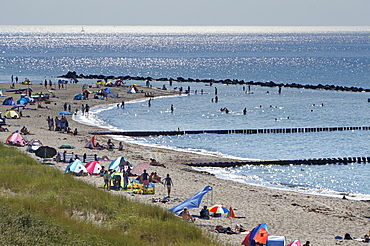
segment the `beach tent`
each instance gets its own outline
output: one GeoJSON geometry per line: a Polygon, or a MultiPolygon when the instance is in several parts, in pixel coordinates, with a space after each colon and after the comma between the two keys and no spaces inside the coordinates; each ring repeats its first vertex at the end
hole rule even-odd
{"type": "Polygon", "coordinates": [[[129,87],[131,88],[126,92],[129,93],[136,93],[135,89],[133,87],[129,87]]]}
{"type": "Polygon", "coordinates": [[[96,146],[96,138],[94,135],[86,144],[84,147],[87,148],[94,149],[96,146]]]}
{"type": "Polygon", "coordinates": [[[73,172],[74,173],[80,173],[80,171],[83,171],[83,173],[88,173],[87,169],[85,167],[81,161],[81,160],[78,159],[68,165],[66,168],[65,173],[73,172]]]}
{"type": "Polygon", "coordinates": [[[72,115],[72,113],[67,111],[62,111],[57,114],[59,115],[72,115]]]}
{"type": "Polygon", "coordinates": [[[168,210],[178,215],[180,215],[184,208],[186,207],[189,209],[195,208],[199,208],[201,202],[203,197],[207,192],[212,190],[212,187],[210,186],[206,186],[201,191],[197,193],[192,197],[185,201],[175,206],[168,210]]]}
{"type": "MultiPolygon", "coordinates": [[[[285,236],[268,236],[268,237],[267,241],[266,246],[286,246],[286,240],[285,236]]],[[[290,245],[293,246],[301,246],[299,240],[298,243],[290,245]]],[[[297,242],[295,241],[291,243],[297,242]]]]}
{"type": "Polygon", "coordinates": [[[249,246],[266,245],[268,239],[269,233],[268,228],[267,230],[267,225],[263,223],[254,228],[245,238],[241,244],[244,245],[249,246]]]}
{"type": "Polygon", "coordinates": [[[29,101],[24,97],[20,98],[17,102],[17,104],[22,104],[23,105],[28,103],[29,101]]]}
{"type": "Polygon", "coordinates": [[[86,168],[88,173],[90,174],[94,174],[96,175],[100,174],[100,172],[102,168],[101,163],[100,165],[99,161],[92,161],[88,163],[85,165],[85,169],[86,168]]]}
{"type": "Polygon", "coordinates": [[[299,240],[294,240],[294,241],[288,244],[287,246],[301,246],[301,244],[299,240]]]}
{"type": "Polygon", "coordinates": [[[121,86],[122,84],[122,80],[118,79],[117,81],[116,79],[114,86],[121,86]]]}
{"type": "Polygon", "coordinates": [[[82,94],[78,94],[74,96],[73,100],[82,100],[82,94]]]}
{"type": "Polygon", "coordinates": [[[20,117],[20,113],[18,111],[12,110],[8,110],[4,115],[5,118],[12,119],[19,119],[20,117]]]}
{"type": "MultiPolygon", "coordinates": [[[[122,157],[119,157],[113,160],[110,164],[108,168],[108,170],[117,171],[119,171],[119,168],[124,166],[123,165],[128,161],[124,158],[126,157],[120,156],[122,157]]],[[[131,164],[129,165],[132,167],[134,167],[131,164]]]]}
{"type": "Polygon", "coordinates": [[[17,131],[13,132],[6,140],[5,143],[8,144],[19,144],[17,143],[24,145],[27,143],[21,134],[17,131]]]}
{"type": "Polygon", "coordinates": [[[5,99],[2,104],[5,105],[15,105],[15,103],[13,97],[9,97],[5,99]]]}
{"type": "Polygon", "coordinates": [[[31,84],[30,80],[27,78],[21,83],[24,84],[31,84]]]}
{"type": "Polygon", "coordinates": [[[32,101],[34,99],[30,100],[32,99],[26,95],[28,94],[21,94],[21,98],[17,101],[17,104],[26,104],[32,101]]]}
{"type": "Polygon", "coordinates": [[[26,151],[31,152],[35,152],[39,147],[43,146],[43,145],[40,140],[35,139],[31,139],[28,144],[26,151]]]}
{"type": "Polygon", "coordinates": [[[111,81],[107,81],[105,84],[105,86],[112,86],[115,84],[111,81]]]}

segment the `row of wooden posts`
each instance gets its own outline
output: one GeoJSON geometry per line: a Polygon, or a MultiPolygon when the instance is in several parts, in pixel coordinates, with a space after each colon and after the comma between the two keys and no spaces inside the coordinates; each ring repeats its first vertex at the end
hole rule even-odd
{"type": "Polygon", "coordinates": [[[157,136],[164,136],[194,134],[255,134],[280,133],[298,133],[319,132],[343,131],[366,130],[370,130],[370,126],[355,127],[353,126],[349,126],[345,127],[318,127],[296,128],[284,128],[250,129],[244,129],[222,130],[188,130],[180,131],[182,130],[172,131],[131,131],[109,132],[90,132],[90,134],[97,135],[115,135],[136,136],[140,137],[157,136]]]}
{"type": "Polygon", "coordinates": [[[234,167],[246,165],[316,165],[339,164],[362,163],[370,163],[370,157],[346,157],[342,158],[330,158],[308,159],[303,159],[281,160],[267,160],[245,161],[223,162],[194,163],[185,163],[186,165],[194,167],[221,167],[225,168],[230,167],[234,167]]]}

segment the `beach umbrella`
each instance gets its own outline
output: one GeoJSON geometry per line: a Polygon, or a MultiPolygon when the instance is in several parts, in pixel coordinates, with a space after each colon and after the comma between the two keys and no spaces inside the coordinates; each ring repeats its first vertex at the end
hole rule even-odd
{"type": "Polygon", "coordinates": [[[226,206],[220,205],[215,205],[213,206],[209,208],[208,207],[209,212],[214,214],[214,215],[218,214],[222,215],[223,214],[228,214],[230,212],[228,208],[226,206]]]}
{"type": "Polygon", "coordinates": [[[301,246],[300,241],[298,240],[294,240],[294,241],[288,244],[287,246],[301,246]]]}
{"type": "Polygon", "coordinates": [[[136,165],[133,167],[131,172],[132,174],[136,174],[138,175],[142,174],[144,169],[148,169],[150,165],[150,163],[148,162],[144,162],[140,163],[136,165]]]}
{"type": "Polygon", "coordinates": [[[35,152],[36,156],[43,158],[50,158],[56,155],[57,153],[56,149],[53,148],[48,146],[42,146],[38,148],[35,152]]]}
{"type": "Polygon", "coordinates": [[[72,115],[72,113],[67,111],[62,111],[57,114],[59,115],[72,115]]]}
{"type": "Polygon", "coordinates": [[[60,149],[74,149],[75,147],[69,144],[64,144],[58,147],[60,149]]]}

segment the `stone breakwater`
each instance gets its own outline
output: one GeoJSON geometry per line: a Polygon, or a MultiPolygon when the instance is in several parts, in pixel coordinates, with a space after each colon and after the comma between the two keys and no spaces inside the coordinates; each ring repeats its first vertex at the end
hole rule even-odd
{"type": "Polygon", "coordinates": [[[321,90],[345,91],[356,92],[370,92],[370,89],[367,89],[359,87],[352,87],[333,85],[324,85],[320,84],[316,85],[292,83],[288,84],[280,83],[276,83],[272,81],[266,82],[244,81],[245,80],[231,79],[218,80],[212,79],[198,79],[178,77],[176,78],[158,78],[156,79],[151,77],[131,76],[127,75],[125,76],[121,76],[89,75],[85,75],[81,74],[79,75],[75,72],[69,72],[66,74],[58,77],[61,78],[74,79],[86,79],[109,80],[133,80],[156,81],[168,81],[171,83],[172,81],[179,82],[195,82],[208,83],[211,85],[214,83],[230,84],[249,85],[254,85],[266,87],[279,87],[308,89],[321,90]]]}

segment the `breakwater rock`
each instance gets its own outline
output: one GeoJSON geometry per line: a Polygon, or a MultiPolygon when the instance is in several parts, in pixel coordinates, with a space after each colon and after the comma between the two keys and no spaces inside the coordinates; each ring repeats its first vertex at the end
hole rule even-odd
{"type": "Polygon", "coordinates": [[[352,87],[333,85],[324,85],[320,84],[316,85],[305,84],[293,83],[276,83],[272,81],[264,82],[247,81],[235,79],[226,79],[222,80],[210,79],[198,79],[178,77],[176,78],[158,78],[135,76],[130,76],[128,75],[124,76],[120,76],[92,75],[86,75],[82,74],[78,75],[74,70],[73,72],[69,71],[68,73],[59,77],[63,78],[72,79],[86,79],[109,80],[133,80],[156,81],[166,81],[173,82],[171,81],[182,82],[188,82],[207,83],[211,85],[215,83],[229,84],[252,85],[260,86],[265,87],[279,87],[307,89],[322,90],[342,91],[359,92],[370,92],[370,89],[365,89],[361,87],[352,87]]]}

